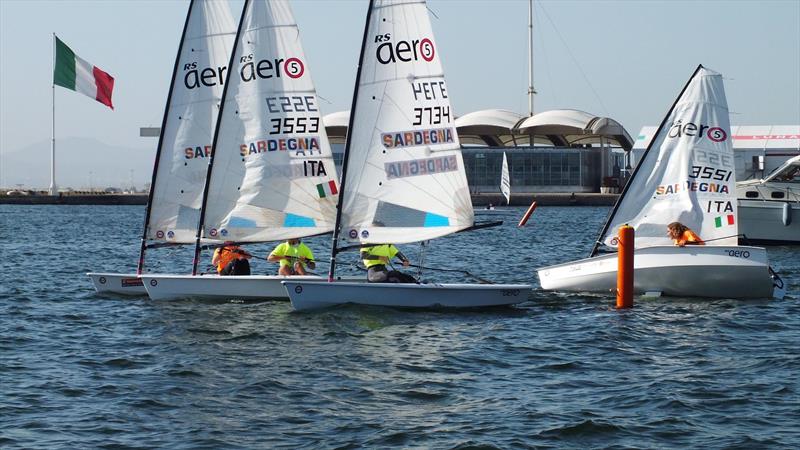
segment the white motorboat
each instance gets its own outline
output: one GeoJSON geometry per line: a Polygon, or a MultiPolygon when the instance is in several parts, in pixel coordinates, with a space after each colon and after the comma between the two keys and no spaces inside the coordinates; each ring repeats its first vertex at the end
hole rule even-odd
{"type": "Polygon", "coordinates": [[[743,181],[736,184],[736,192],[738,200],[739,230],[744,236],[740,241],[768,245],[800,245],[800,156],[794,156],[763,179],[743,181]]]}
{"type": "Polygon", "coordinates": [[[335,282],[298,280],[294,279],[281,281],[290,295],[293,308],[298,311],[319,309],[348,303],[364,305],[403,308],[483,308],[495,306],[504,306],[524,302],[531,291],[531,285],[519,284],[494,285],[490,284],[404,284],[335,282]]]}
{"type": "MultiPolygon", "coordinates": [[[[173,70],[158,143],[140,250],[137,273],[143,273],[148,248],[177,244],[194,243],[200,204],[219,104],[223,90],[224,73],[227,69],[236,32],[236,23],[227,3],[203,0],[190,2],[173,70]]],[[[135,291],[137,295],[147,295],[136,275],[113,273],[88,273],[97,292],[127,293],[135,291]]]]}
{"type": "Polygon", "coordinates": [[[112,273],[102,273],[90,272],[85,275],[89,276],[97,293],[107,293],[134,296],[146,296],[147,292],[142,281],[137,274],[133,273],[126,274],[112,273]]]}
{"type": "MultiPolygon", "coordinates": [[[[773,282],[770,276],[766,251],[758,247],[728,246],[669,246],[658,246],[639,248],[634,250],[634,294],[658,292],[665,296],[684,297],[734,298],[767,298],[773,295],[773,282]]],[[[542,269],[538,272],[542,288],[547,290],[616,293],[618,259],[615,252],[542,269]]]]}
{"type": "Polygon", "coordinates": [[[283,282],[295,310],[308,310],[348,303],[400,307],[431,307],[470,308],[516,304],[526,300],[530,285],[514,285],[351,283],[335,281],[336,254],[347,249],[376,244],[420,242],[468,229],[474,226],[474,215],[452,110],[440,60],[424,1],[372,0],[369,4],[345,149],[329,277],[330,282],[309,282],[289,280],[283,282]]]}
{"type": "Polygon", "coordinates": [[[764,248],[736,246],[739,234],[736,208],[734,155],[732,150],[728,109],[721,75],[701,66],[696,70],[664,119],[610,215],[588,259],[537,269],[542,288],[563,291],[607,293],[616,286],[617,262],[616,253],[599,254],[599,250],[614,252],[618,245],[617,228],[626,224],[635,228],[634,275],[635,293],[658,292],[667,296],[727,298],[767,298],[773,295],[772,285],[775,280],[777,296],[781,293],[782,283],[770,268],[764,248]],[[667,224],[679,222],[700,235],[706,245],[680,247],[673,245],[667,234],[667,224]]]}
{"type": "MultiPolygon", "coordinates": [[[[148,294],[152,300],[173,300],[190,298],[197,299],[226,301],[231,300],[258,301],[269,300],[289,300],[286,291],[280,283],[289,280],[294,280],[306,282],[325,281],[326,278],[311,275],[303,276],[253,275],[245,276],[190,275],[151,274],[145,274],[141,276],[148,294]]],[[[343,277],[348,281],[365,281],[363,277],[343,277]]]]}

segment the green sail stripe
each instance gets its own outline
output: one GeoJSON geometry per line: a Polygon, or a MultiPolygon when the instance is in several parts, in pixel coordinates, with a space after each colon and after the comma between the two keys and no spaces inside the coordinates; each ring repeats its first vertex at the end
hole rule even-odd
{"type": "Polygon", "coordinates": [[[54,69],[54,84],[73,90],[75,90],[76,79],[75,58],[75,53],[59,39],[56,36],[56,61],[54,69]]]}

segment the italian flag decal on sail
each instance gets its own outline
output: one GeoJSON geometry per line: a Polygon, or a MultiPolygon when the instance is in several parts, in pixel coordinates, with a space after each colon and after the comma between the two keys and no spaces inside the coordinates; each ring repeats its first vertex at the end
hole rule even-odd
{"type": "Polygon", "coordinates": [[[720,228],[724,225],[734,225],[735,221],[734,215],[728,214],[730,215],[724,216],[719,216],[715,218],[715,226],[716,228],[720,228]]]}
{"type": "Polygon", "coordinates": [[[55,51],[54,84],[84,94],[113,109],[112,100],[112,95],[114,80],[112,76],[80,58],[67,46],[55,36],[55,51]]]}
{"type": "Polygon", "coordinates": [[[324,198],[329,196],[336,195],[338,192],[335,181],[332,180],[325,183],[318,184],[316,185],[320,198],[324,198]]]}

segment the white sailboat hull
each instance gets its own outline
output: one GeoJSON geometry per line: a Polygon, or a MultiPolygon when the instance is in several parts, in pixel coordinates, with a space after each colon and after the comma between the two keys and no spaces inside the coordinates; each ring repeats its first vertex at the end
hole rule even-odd
{"type": "MultiPolygon", "coordinates": [[[[634,293],[641,294],[648,292],[660,292],[665,296],[720,298],[771,298],[773,293],[773,283],[769,273],[768,259],[765,249],[756,247],[734,246],[656,246],[636,249],[634,253],[634,293]]],[[[618,260],[615,253],[538,269],[538,274],[541,286],[545,290],[606,293],[615,292],[618,260]]]]}
{"type": "Polygon", "coordinates": [[[320,281],[327,280],[319,276],[292,276],[266,275],[232,276],[205,275],[197,276],[185,275],[145,274],[141,276],[148,294],[152,300],[198,299],[211,300],[244,300],[251,301],[274,300],[289,300],[286,292],[280,282],[287,280],[320,281]]]}
{"type": "Polygon", "coordinates": [[[86,274],[91,280],[97,293],[109,293],[136,296],[146,296],[147,292],[142,281],[137,274],[101,273],[90,272],[86,274]]]}
{"type": "Polygon", "coordinates": [[[293,279],[282,282],[294,309],[298,311],[318,309],[350,303],[355,304],[404,308],[475,308],[518,304],[527,300],[531,286],[522,284],[506,285],[480,284],[417,284],[326,282],[297,280],[293,279]]]}

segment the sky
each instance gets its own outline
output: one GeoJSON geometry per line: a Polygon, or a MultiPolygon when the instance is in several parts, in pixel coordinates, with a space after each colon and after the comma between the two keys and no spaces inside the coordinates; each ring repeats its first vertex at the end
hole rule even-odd
{"type": "MultiPolygon", "coordinates": [[[[618,120],[635,139],[642,126],[657,125],[699,63],[724,75],[732,125],[800,125],[800,0],[657,1],[631,0],[536,0],[534,10],[534,57],[535,112],[562,108],[577,109],[618,120]]],[[[114,184],[119,179],[129,180],[134,166],[137,185],[149,180],[157,139],[138,137],[139,126],[160,126],[174,61],[189,0],[102,0],[86,1],[0,0],[0,187],[21,183],[44,186],[49,178],[49,145],[52,110],[52,33],[56,33],[79,56],[114,76],[113,111],[85,96],[56,86],[56,142],[73,138],[95,143],[98,151],[127,153],[118,167],[93,166],[93,158],[71,162],[68,149],[56,154],[59,185],[79,186],[93,170],[98,183],[114,184]],[[32,164],[16,166],[22,157],[32,164]]],[[[437,47],[443,63],[451,101],[457,115],[494,107],[527,114],[528,54],[528,2],[524,0],[428,0],[437,47]]],[[[324,114],[349,109],[367,6],[366,0],[297,0],[291,2],[324,114]]],[[[232,1],[231,8],[241,8],[241,1],[232,1]]]]}

